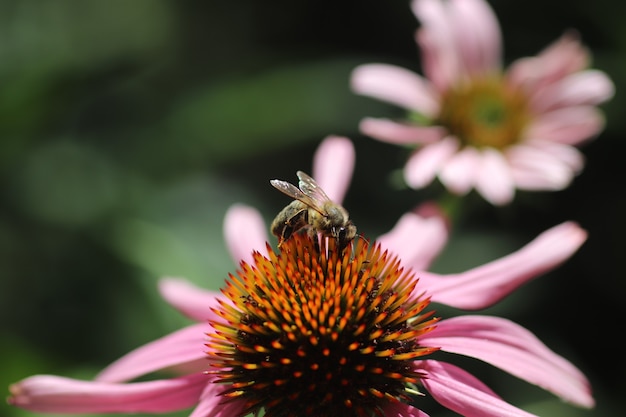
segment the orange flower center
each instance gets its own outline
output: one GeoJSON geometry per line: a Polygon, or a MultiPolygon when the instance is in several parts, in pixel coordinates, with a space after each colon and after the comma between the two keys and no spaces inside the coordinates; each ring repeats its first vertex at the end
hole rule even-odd
{"type": "Polygon", "coordinates": [[[276,254],[268,245],[269,259],[255,252],[253,266],[243,263],[237,275],[231,275],[222,292],[228,298],[216,312],[223,320],[211,322],[215,330],[208,344],[211,363],[218,381],[227,385],[222,394],[225,401],[243,401],[243,415],[264,411],[265,416],[333,416],[354,417],[384,415],[385,404],[399,401],[411,401],[421,377],[411,366],[414,360],[438,349],[419,345],[419,337],[434,328],[436,320],[431,312],[423,312],[430,300],[413,292],[418,281],[393,258],[376,245],[371,249],[364,239],[357,238],[346,249],[339,249],[332,238],[317,246],[307,233],[291,236],[276,254]]]}

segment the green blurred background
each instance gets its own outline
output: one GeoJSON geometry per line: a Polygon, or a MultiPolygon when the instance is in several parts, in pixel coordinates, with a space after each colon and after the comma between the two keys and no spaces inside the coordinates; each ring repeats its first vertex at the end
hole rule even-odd
{"type": "MultiPolygon", "coordinates": [[[[398,187],[397,170],[407,158],[405,150],[361,136],[356,128],[361,116],[399,116],[399,110],[349,92],[349,72],[360,63],[386,62],[421,71],[413,37],[417,24],[406,0],[378,1],[275,0],[187,1],[69,1],[0,1],[0,387],[32,374],[49,373],[88,378],[123,353],[189,323],[157,296],[156,283],[161,276],[182,276],[205,288],[218,289],[227,273],[235,268],[222,239],[222,221],[228,206],[239,202],[258,207],[268,223],[289,200],[267,184],[272,177],[295,181],[296,169],[310,170],[313,151],[328,133],[349,136],[356,144],[357,160],[353,183],[344,202],[360,230],[372,238],[389,229],[401,214],[436,195],[437,186],[418,192],[398,187]]],[[[626,5],[618,0],[529,0],[522,2],[491,0],[504,32],[505,61],[536,53],[568,29],[576,28],[594,56],[594,66],[607,72],[615,82],[618,94],[604,107],[608,125],[600,137],[582,148],[588,164],[569,189],[554,193],[520,193],[512,206],[494,209],[472,194],[445,250],[432,269],[438,272],[457,272],[494,259],[520,247],[542,231],[566,220],[576,220],[591,233],[589,241],[564,266],[529,284],[486,313],[504,315],[524,325],[583,370],[590,377],[599,406],[591,412],[564,405],[549,394],[484,365],[469,361],[465,364],[512,403],[543,416],[623,416],[626,366],[621,346],[626,306],[624,165],[626,122],[621,88],[626,84],[626,5]]],[[[426,401],[424,408],[432,417],[453,415],[426,401]]],[[[1,404],[1,416],[33,415],[1,404]]],[[[438,306],[439,315],[458,313],[438,306]]]]}

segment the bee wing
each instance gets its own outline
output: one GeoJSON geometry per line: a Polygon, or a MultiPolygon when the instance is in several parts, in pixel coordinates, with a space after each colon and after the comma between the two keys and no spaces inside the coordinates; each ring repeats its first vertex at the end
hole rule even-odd
{"type": "Polygon", "coordinates": [[[304,193],[294,185],[288,182],[276,179],[270,181],[271,185],[280,191],[294,199],[298,200],[310,207],[318,211],[320,211],[317,203],[310,197],[304,193]]]}
{"type": "Polygon", "coordinates": [[[330,198],[327,195],[323,190],[312,177],[305,173],[301,171],[297,171],[297,175],[299,179],[299,187],[302,192],[315,202],[314,208],[321,213],[325,214],[323,207],[327,202],[331,202],[330,198]]]}

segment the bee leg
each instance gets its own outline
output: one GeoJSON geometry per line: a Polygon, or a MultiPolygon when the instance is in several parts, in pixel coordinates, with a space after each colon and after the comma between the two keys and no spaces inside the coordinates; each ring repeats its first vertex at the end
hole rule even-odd
{"type": "Polygon", "coordinates": [[[286,222],[279,239],[278,247],[280,248],[283,242],[284,242],[290,238],[294,232],[295,231],[293,226],[288,223],[290,222],[286,222]]]}
{"type": "Polygon", "coordinates": [[[308,220],[308,209],[303,209],[298,211],[286,220],[282,226],[282,228],[280,231],[279,242],[278,247],[280,248],[283,242],[289,239],[293,234],[297,232],[301,229],[307,224],[308,220]]]}
{"type": "Polygon", "coordinates": [[[306,231],[307,235],[313,243],[314,245],[315,250],[319,253],[321,251],[320,246],[320,239],[325,239],[325,236],[322,236],[315,228],[311,227],[307,227],[306,231]]]}

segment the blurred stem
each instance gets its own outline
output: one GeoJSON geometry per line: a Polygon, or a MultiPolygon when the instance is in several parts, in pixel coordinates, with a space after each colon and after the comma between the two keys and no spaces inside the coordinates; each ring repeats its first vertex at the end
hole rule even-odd
{"type": "Polygon", "coordinates": [[[462,211],[463,201],[464,200],[463,196],[459,196],[445,191],[437,201],[440,208],[448,219],[452,228],[455,226],[460,219],[462,211]]]}

